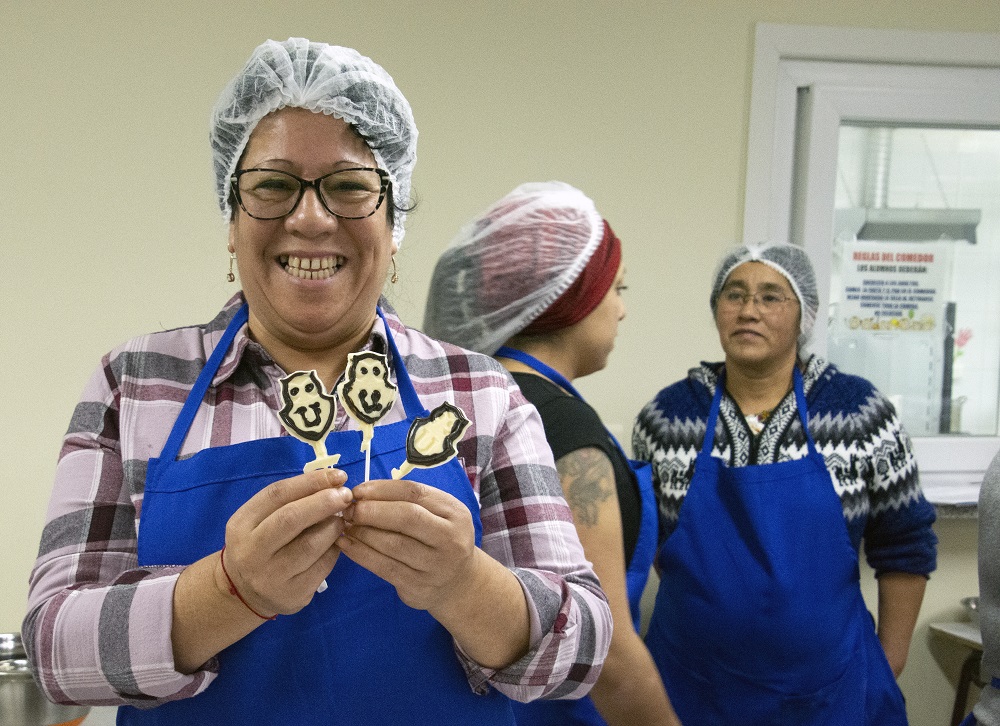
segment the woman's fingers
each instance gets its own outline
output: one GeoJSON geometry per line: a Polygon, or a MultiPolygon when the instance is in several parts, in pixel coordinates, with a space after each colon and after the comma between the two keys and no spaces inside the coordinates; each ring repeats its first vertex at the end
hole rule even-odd
{"type": "Polygon", "coordinates": [[[231,517],[226,527],[226,562],[231,579],[243,597],[265,612],[294,613],[309,602],[319,584],[332,568],[339,553],[335,543],[342,533],[344,525],[343,518],[338,516],[352,501],[352,492],[344,486],[346,475],[338,470],[318,470],[273,483],[254,496],[231,517]]]}
{"type": "Polygon", "coordinates": [[[352,524],[346,528],[344,533],[349,540],[363,544],[375,553],[398,562],[416,572],[428,572],[434,567],[436,550],[431,546],[419,540],[395,530],[352,524]]]}
{"type": "Polygon", "coordinates": [[[302,607],[309,602],[316,592],[321,583],[329,576],[341,553],[340,547],[331,546],[306,569],[289,580],[290,588],[298,592],[304,593],[304,600],[302,607]]]}
{"type": "Polygon", "coordinates": [[[298,538],[313,526],[342,514],[353,498],[351,490],[346,487],[337,487],[332,489],[324,489],[290,502],[273,512],[254,529],[254,538],[257,546],[266,552],[276,552],[298,538]]]}
{"type": "Polygon", "coordinates": [[[447,520],[471,518],[467,508],[453,496],[435,487],[413,481],[402,479],[400,480],[373,480],[359,484],[353,490],[354,497],[357,502],[393,502],[414,505],[423,511],[447,520]]]}
{"type": "Polygon", "coordinates": [[[361,490],[351,507],[345,532],[339,546],[348,557],[394,585],[401,599],[414,608],[429,609],[446,597],[451,589],[462,581],[470,566],[475,549],[474,527],[469,509],[451,495],[435,488],[414,482],[378,480],[359,485],[355,491],[361,490]]]}
{"type": "Polygon", "coordinates": [[[335,544],[344,530],[345,524],[342,517],[330,516],[304,530],[277,551],[273,557],[275,567],[291,577],[307,571],[318,561],[332,549],[337,549],[335,544]]]}
{"type": "Polygon", "coordinates": [[[310,472],[275,482],[261,490],[236,511],[227,523],[225,541],[231,545],[248,539],[253,543],[254,549],[267,555],[272,554],[308,527],[343,510],[352,497],[350,490],[343,486],[346,481],[346,474],[340,470],[325,469],[310,472]]]}
{"type": "Polygon", "coordinates": [[[275,482],[263,489],[246,502],[233,516],[230,521],[236,520],[239,525],[248,529],[254,529],[272,514],[286,505],[322,491],[342,487],[347,481],[346,473],[340,470],[327,468],[313,471],[275,482]]]}
{"type": "Polygon", "coordinates": [[[444,515],[450,508],[450,502],[457,501],[449,494],[440,489],[419,482],[403,479],[396,480],[372,480],[359,484],[354,488],[358,499],[386,501],[404,501],[418,504],[435,513],[444,515]]]}
{"type": "MultiPolygon", "coordinates": [[[[403,539],[381,536],[377,541],[384,544],[379,550],[405,562],[411,562],[408,557],[422,551],[418,548],[413,548],[405,537],[436,551],[438,559],[450,550],[456,555],[474,548],[474,532],[471,515],[466,507],[451,495],[439,489],[415,482],[380,480],[359,485],[355,491],[355,500],[347,514],[349,529],[366,528],[401,535],[403,539]]],[[[375,547],[376,539],[368,543],[375,547]]]]}

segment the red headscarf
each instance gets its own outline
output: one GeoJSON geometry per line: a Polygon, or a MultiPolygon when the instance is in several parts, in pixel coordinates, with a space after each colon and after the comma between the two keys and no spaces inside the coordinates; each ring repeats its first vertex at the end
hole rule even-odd
{"type": "Polygon", "coordinates": [[[543,334],[568,327],[582,320],[598,306],[605,296],[616,278],[621,259],[621,243],[608,223],[604,221],[604,232],[601,242],[578,277],[564,293],[558,298],[537,318],[521,331],[526,334],[543,334]]]}

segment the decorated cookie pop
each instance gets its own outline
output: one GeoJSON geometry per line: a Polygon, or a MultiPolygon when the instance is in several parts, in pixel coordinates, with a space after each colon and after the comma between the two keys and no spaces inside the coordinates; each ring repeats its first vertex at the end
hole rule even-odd
{"type": "MultiPolygon", "coordinates": [[[[303,472],[334,466],[339,462],[340,454],[328,455],[325,445],[325,437],[335,417],[335,398],[326,392],[325,388],[316,371],[296,371],[280,380],[283,406],[279,413],[279,418],[284,428],[293,436],[311,445],[316,453],[317,458],[305,464],[303,472]]],[[[329,587],[325,578],[317,589],[318,594],[324,592],[329,587]]]]}
{"type": "Polygon", "coordinates": [[[279,419],[286,430],[293,436],[312,446],[317,458],[305,465],[303,472],[329,467],[336,465],[340,458],[339,454],[328,455],[325,446],[325,437],[333,422],[336,410],[334,397],[327,393],[315,370],[295,372],[280,379],[283,406],[279,413],[279,419]]]}
{"type": "Polygon", "coordinates": [[[456,445],[470,423],[460,408],[446,402],[433,409],[427,417],[417,417],[409,429],[406,442],[406,459],[400,467],[392,470],[391,475],[393,479],[401,479],[414,468],[431,468],[447,462],[457,454],[456,445]]]}
{"type": "Polygon", "coordinates": [[[358,423],[362,431],[361,451],[365,452],[365,480],[370,479],[370,445],[374,432],[374,425],[392,408],[396,394],[396,388],[389,380],[387,359],[385,354],[371,351],[362,351],[348,354],[348,363],[344,378],[337,388],[337,394],[348,415],[358,423]]]}

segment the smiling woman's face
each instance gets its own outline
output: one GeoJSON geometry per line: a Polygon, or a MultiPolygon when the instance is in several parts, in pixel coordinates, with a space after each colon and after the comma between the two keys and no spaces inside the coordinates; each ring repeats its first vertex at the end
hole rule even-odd
{"type": "Polygon", "coordinates": [[[716,312],[716,323],[727,364],[755,368],[786,365],[796,359],[800,321],[800,305],[790,285],[783,275],[767,265],[757,262],[747,262],[733,269],[723,286],[716,312]],[[726,291],[737,290],[751,295],[769,292],[776,293],[790,299],[765,313],[751,299],[735,310],[723,304],[721,299],[726,291]]]}
{"type": "MultiPolygon", "coordinates": [[[[230,244],[236,255],[243,291],[250,308],[250,332],[273,355],[283,347],[298,351],[323,351],[366,337],[374,320],[376,306],[395,247],[386,213],[386,201],[370,218],[347,220],[335,217],[325,210],[313,189],[308,189],[292,214],[276,220],[256,220],[238,208],[230,225],[230,244]]],[[[345,167],[375,165],[374,156],[365,143],[344,120],[299,108],[284,108],[263,117],[251,135],[239,168],[267,168],[285,171],[310,180],[345,167]]]]}

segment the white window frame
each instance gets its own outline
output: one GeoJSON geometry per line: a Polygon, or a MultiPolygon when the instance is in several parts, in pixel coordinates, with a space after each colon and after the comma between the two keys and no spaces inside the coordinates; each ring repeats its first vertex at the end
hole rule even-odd
{"type": "MultiPolygon", "coordinates": [[[[1000,35],[988,33],[945,33],[778,25],[765,23],[757,24],[750,113],[743,240],[748,243],[769,240],[798,242],[811,252],[820,286],[821,310],[827,310],[832,259],[833,219],[825,219],[827,210],[810,209],[809,199],[813,192],[832,197],[832,189],[816,188],[824,184],[833,186],[835,179],[823,180],[803,174],[803,149],[795,149],[796,139],[814,132],[829,137],[831,128],[805,128],[805,134],[796,134],[796,113],[798,88],[809,83],[801,76],[802,65],[786,61],[819,61],[1000,69],[1000,35]],[[800,173],[797,194],[792,189],[795,172],[800,173]]],[[[985,470],[1000,447],[1000,437],[924,437],[914,440],[925,488],[941,491],[940,487],[959,489],[978,488],[985,470]]],[[[864,89],[843,90],[827,85],[810,93],[809,104],[831,104],[841,110],[864,102],[864,89]]],[[[830,126],[837,114],[810,114],[810,123],[830,126]]],[[[913,108],[913,114],[923,113],[922,121],[934,123],[933,110],[913,108]]],[[[810,152],[837,156],[835,144],[810,152]]],[[[813,350],[823,353],[826,339],[817,340],[813,350]]]]}

